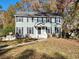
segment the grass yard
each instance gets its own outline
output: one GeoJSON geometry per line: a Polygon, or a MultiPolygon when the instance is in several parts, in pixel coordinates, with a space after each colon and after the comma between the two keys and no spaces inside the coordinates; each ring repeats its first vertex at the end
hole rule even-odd
{"type": "Polygon", "coordinates": [[[0,41],[0,45],[15,45],[19,43],[16,41],[0,41]]]}
{"type": "Polygon", "coordinates": [[[27,38],[25,39],[18,39],[10,41],[0,41],[0,45],[15,45],[25,42],[30,42],[36,40],[34,39],[35,40],[27,38]]]}
{"type": "Polygon", "coordinates": [[[37,42],[36,43],[25,46],[19,47],[9,50],[2,54],[0,54],[0,59],[79,59],[79,42],[73,41],[75,40],[68,40],[53,38],[49,38],[49,39],[45,41],[37,42]]]}

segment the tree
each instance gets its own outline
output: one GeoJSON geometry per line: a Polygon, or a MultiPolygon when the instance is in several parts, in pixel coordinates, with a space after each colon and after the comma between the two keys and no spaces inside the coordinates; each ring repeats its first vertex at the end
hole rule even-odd
{"type": "Polygon", "coordinates": [[[30,2],[33,0],[21,0],[23,3],[30,2]]]}
{"type": "MultiPolygon", "coordinates": [[[[3,11],[0,11],[0,29],[4,28],[3,27],[3,11]]],[[[2,6],[0,4],[0,9],[2,9],[2,6]]]]}
{"type": "MultiPolygon", "coordinates": [[[[64,18],[63,16],[64,21],[62,27],[65,32],[68,32],[74,29],[78,29],[79,19],[79,7],[78,2],[79,0],[76,1],[72,2],[71,2],[68,4],[67,4],[65,8],[66,8],[66,12],[63,11],[62,14],[63,12],[64,18]]],[[[77,32],[76,31],[76,33],[77,33],[77,32]]]]}
{"type": "Polygon", "coordinates": [[[51,0],[50,7],[50,9],[52,12],[56,12],[57,10],[57,4],[56,0],[51,0]]]}
{"type": "Polygon", "coordinates": [[[38,2],[40,1],[32,1],[31,4],[31,8],[34,10],[38,11],[41,6],[42,5],[38,2]]]}
{"type": "Polygon", "coordinates": [[[17,2],[15,6],[15,9],[19,9],[17,10],[21,9],[23,4],[21,2],[17,2]]]}
{"type": "Polygon", "coordinates": [[[3,29],[4,31],[3,32],[7,33],[5,32],[9,33],[12,29],[13,32],[14,24],[14,14],[16,13],[15,6],[11,5],[7,11],[3,13],[5,14],[3,14],[4,16],[4,22],[3,29]],[[8,28],[8,29],[7,30],[7,28],[8,28]]]}

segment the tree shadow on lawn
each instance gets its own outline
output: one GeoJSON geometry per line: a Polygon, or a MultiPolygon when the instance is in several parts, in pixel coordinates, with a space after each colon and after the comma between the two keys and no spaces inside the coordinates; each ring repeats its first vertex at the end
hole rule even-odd
{"type": "Polygon", "coordinates": [[[54,57],[50,56],[46,54],[42,54],[38,53],[34,50],[29,49],[27,50],[22,53],[20,53],[22,54],[15,59],[66,59],[65,56],[61,55],[61,54],[56,52],[54,57]]]}
{"type": "Polygon", "coordinates": [[[14,57],[10,56],[6,56],[3,54],[5,54],[12,49],[6,49],[4,50],[0,50],[0,59],[12,59],[14,57]]]}
{"type": "Polygon", "coordinates": [[[2,49],[4,50],[0,50],[0,56],[6,53],[12,49],[2,49]]]}

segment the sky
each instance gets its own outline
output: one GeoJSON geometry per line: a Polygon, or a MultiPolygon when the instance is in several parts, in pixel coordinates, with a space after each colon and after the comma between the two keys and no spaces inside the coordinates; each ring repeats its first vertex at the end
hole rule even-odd
{"type": "Polygon", "coordinates": [[[7,10],[10,5],[15,5],[16,3],[17,2],[21,0],[0,0],[0,5],[2,6],[2,10],[7,10]]]}

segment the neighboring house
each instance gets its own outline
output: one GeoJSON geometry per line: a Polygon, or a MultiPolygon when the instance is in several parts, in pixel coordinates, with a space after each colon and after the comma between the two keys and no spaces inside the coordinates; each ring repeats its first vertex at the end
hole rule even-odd
{"type": "Polygon", "coordinates": [[[49,34],[52,35],[58,33],[60,33],[62,29],[61,25],[62,27],[62,17],[57,15],[56,16],[54,15],[46,14],[42,13],[34,14],[35,13],[31,14],[26,14],[26,12],[18,12],[20,13],[16,13],[15,18],[15,33],[17,33],[24,37],[26,37],[28,35],[32,38],[47,38],[49,34]]]}

